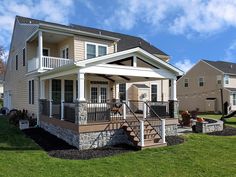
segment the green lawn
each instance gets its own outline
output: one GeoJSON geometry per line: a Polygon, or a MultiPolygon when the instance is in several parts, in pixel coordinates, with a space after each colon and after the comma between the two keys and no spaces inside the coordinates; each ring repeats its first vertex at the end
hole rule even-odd
{"type": "Polygon", "coordinates": [[[158,176],[171,177],[189,177],[193,176],[198,177],[220,177],[236,177],[236,136],[228,137],[220,137],[198,134],[190,134],[185,136],[186,142],[180,145],[170,147],[166,147],[133,152],[110,157],[91,160],[65,160],[49,157],[48,155],[29,139],[24,137],[24,136],[20,131],[13,127],[8,125],[7,121],[0,117],[0,177],[6,176],[13,177],[35,177],[40,176],[45,177],[76,176],[106,176],[110,177],[123,176],[146,177],[158,176]]]}
{"type": "MultiPolygon", "coordinates": [[[[202,114],[200,115],[197,116],[199,117],[207,118],[220,119],[222,115],[220,114],[202,114]]],[[[236,127],[236,117],[232,117],[232,118],[225,119],[225,121],[226,125],[230,125],[231,126],[236,127]]]]}

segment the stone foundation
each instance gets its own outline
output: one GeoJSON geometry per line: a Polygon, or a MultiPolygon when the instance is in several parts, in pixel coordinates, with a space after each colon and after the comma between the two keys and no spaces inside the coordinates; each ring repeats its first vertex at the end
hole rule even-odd
{"type": "MultiPolygon", "coordinates": [[[[177,124],[172,124],[174,125],[167,125],[165,126],[165,130],[166,136],[177,136],[177,124]]],[[[154,127],[161,136],[161,125],[157,126],[154,127]]]]}
{"type": "Polygon", "coordinates": [[[78,133],[74,131],[47,123],[46,123],[42,121],[41,122],[40,126],[45,130],[65,141],[69,144],[74,146],[81,150],[102,147],[108,145],[124,144],[128,144],[132,145],[132,143],[128,138],[126,134],[123,129],[117,129],[104,131],[96,132],[78,133]]]}
{"type": "Polygon", "coordinates": [[[196,122],[196,132],[203,133],[208,133],[212,132],[221,131],[223,130],[223,121],[217,120],[211,120],[211,122],[210,123],[206,121],[202,122],[196,122]]]}

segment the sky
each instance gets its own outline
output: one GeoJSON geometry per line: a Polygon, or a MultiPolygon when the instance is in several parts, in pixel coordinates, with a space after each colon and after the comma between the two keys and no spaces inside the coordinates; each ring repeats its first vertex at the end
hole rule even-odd
{"type": "Polygon", "coordinates": [[[213,60],[215,61],[219,60],[223,61],[236,62],[236,0],[145,0],[58,0],[0,0],[0,45],[4,47],[7,55],[9,49],[14,22],[14,19],[16,15],[44,20],[64,24],[78,24],[137,36],[141,37],[166,53],[170,56],[170,63],[185,71],[189,70],[191,67],[201,59],[213,60]]]}

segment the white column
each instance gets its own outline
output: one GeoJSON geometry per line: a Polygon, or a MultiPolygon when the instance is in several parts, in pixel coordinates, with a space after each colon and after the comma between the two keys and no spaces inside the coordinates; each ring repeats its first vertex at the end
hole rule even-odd
{"type": "Polygon", "coordinates": [[[52,97],[52,81],[53,80],[49,79],[49,117],[52,117],[52,100],[53,102],[52,97]]]}
{"type": "Polygon", "coordinates": [[[143,119],[147,119],[146,118],[147,113],[146,115],[147,112],[147,107],[145,102],[143,102],[143,119]]]}
{"type": "Polygon", "coordinates": [[[126,103],[128,103],[128,97],[129,99],[128,94],[129,96],[128,91],[128,85],[129,84],[125,83],[126,91],[126,96],[125,100],[126,98],[126,103]]]}
{"type": "Polygon", "coordinates": [[[171,95],[170,100],[177,100],[176,93],[176,78],[172,79],[171,80],[171,95]]]}
{"type": "Polygon", "coordinates": [[[73,80],[73,100],[74,102],[77,98],[76,97],[76,80],[77,79],[73,80]]]}
{"type": "Polygon", "coordinates": [[[115,83],[115,89],[116,87],[115,92],[115,99],[117,99],[118,101],[119,97],[119,84],[117,83],[115,83]]]}
{"type": "Polygon", "coordinates": [[[39,31],[38,34],[38,53],[39,65],[39,69],[42,69],[42,63],[43,49],[43,40],[42,31],[39,31]]]}
{"type": "Polygon", "coordinates": [[[85,101],[85,74],[84,73],[80,73],[79,71],[78,76],[78,100],[81,101],[85,101]]]}
{"type": "Polygon", "coordinates": [[[124,102],[122,106],[123,106],[123,118],[125,121],[126,117],[126,103],[124,102]]]}
{"type": "Polygon", "coordinates": [[[137,67],[137,58],[135,54],[133,57],[133,67],[137,67]]]}
{"type": "Polygon", "coordinates": [[[144,121],[142,120],[140,120],[140,144],[142,148],[144,145],[144,121]]]}
{"type": "Polygon", "coordinates": [[[45,99],[45,80],[41,80],[40,83],[40,99],[45,99]]]}
{"type": "Polygon", "coordinates": [[[65,89],[64,91],[65,85],[65,80],[63,79],[61,79],[61,120],[64,120],[64,104],[65,94],[64,96],[65,93],[65,89]]]}
{"type": "Polygon", "coordinates": [[[162,142],[165,143],[166,143],[165,136],[166,136],[165,129],[165,119],[161,119],[161,132],[162,142]]]}

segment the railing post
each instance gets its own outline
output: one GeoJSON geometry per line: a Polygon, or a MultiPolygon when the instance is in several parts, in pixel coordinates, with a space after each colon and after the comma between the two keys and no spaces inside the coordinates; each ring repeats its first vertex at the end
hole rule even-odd
{"type": "Polygon", "coordinates": [[[127,103],[123,102],[123,119],[126,119],[126,104],[127,103]]]}
{"type": "Polygon", "coordinates": [[[162,143],[166,143],[165,136],[166,136],[165,129],[165,119],[161,119],[161,133],[162,139],[162,143]]]}
{"type": "Polygon", "coordinates": [[[49,116],[51,119],[52,115],[52,100],[49,100],[49,116]]]}
{"type": "Polygon", "coordinates": [[[144,121],[142,120],[140,120],[140,144],[142,148],[144,145],[144,121]]]}
{"type": "Polygon", "coordinates": [[[143,119],[146,119],[146,112],[147,106],[145,102],[143,102],[143,119]]]}
{"type": "Polygon", "coordinates": [[[61,100],[61,120],[64,120],[64,100],[61,100]]]}

